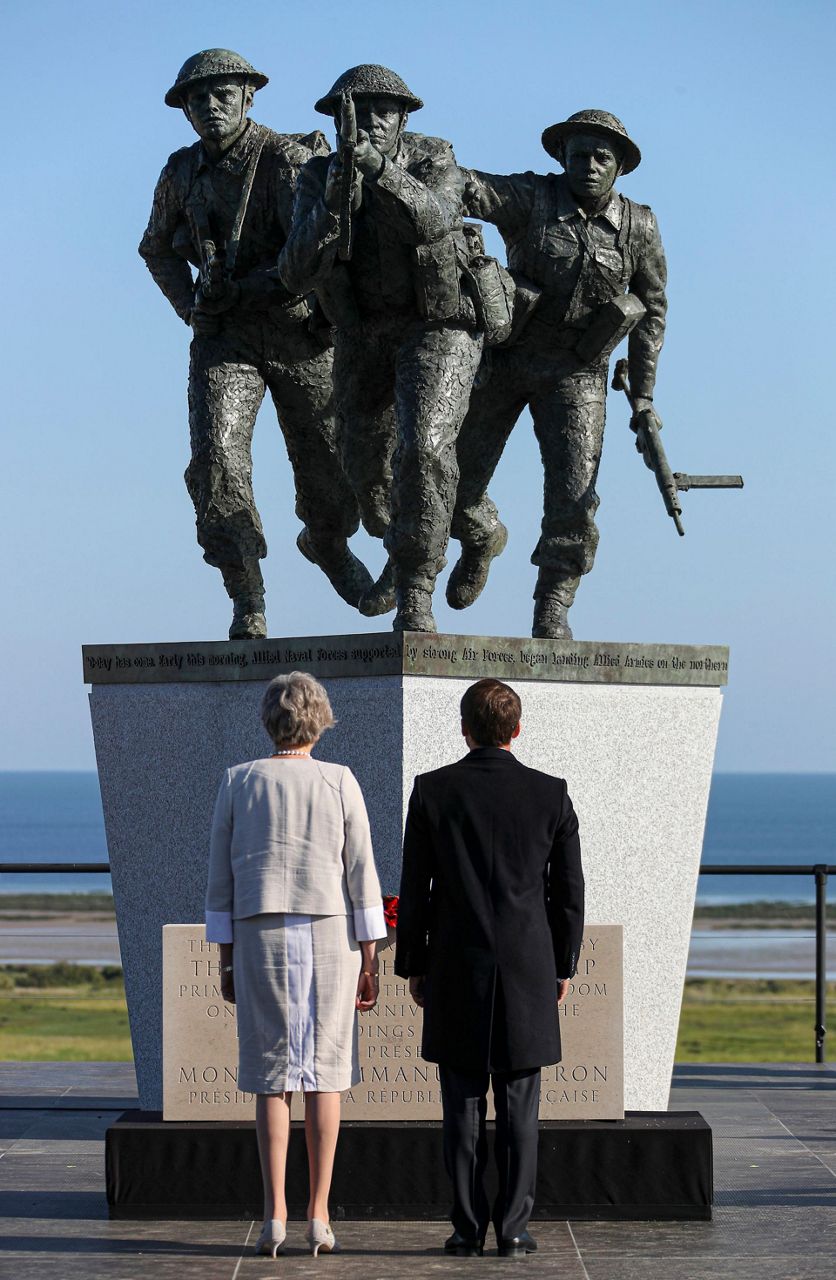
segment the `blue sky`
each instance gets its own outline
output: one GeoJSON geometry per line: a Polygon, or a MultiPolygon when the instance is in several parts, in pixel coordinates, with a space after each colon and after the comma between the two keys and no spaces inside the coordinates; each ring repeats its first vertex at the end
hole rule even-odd
{"type": "MultiPolygon", "coordinates": [[[[136,253],[158,172],[170,152],[192,140],[188,124],[161,100],[186,55],[214,44],[235,48],[271,77],[252,114],[279,131],[324,126],[311,105],[344,68],[364,60],[392,65],[426,102],[413,127],[451,139],[461,163],[499,172],[549,168],[538,139],[544,126],[589,105],[621,116],[645,157],[621,189],[656,210],[668,255],[670,316],[656,395],[673,468],[692,472],[741,471],[744,492],[684,494],[685,539],[677,537],[652,480],[633,450],[625,402],[612,393],[599,491],[601,540],[595,570],[583,584],[571,617],[578,639],[730,644],[732,675],[719,737],[719,769],[834,770],[833,414],[834,208],[832,61],[836,7],[827,0],[659,0],[505,3],[320,3],[79,0],[72,4],[31,0],[6,11],[6,104],[4,246],[2,576],[0,768],[89,768],[94,760],[79,657],[81,643],[213,639],[225,636],[230,611],[217,574],[202,563],[182,474],[189,456],[185,399],[188,333],[156,289],[136,253]]],[[[324,577],[298,555],[289,466],[271,406],[259,418],[254,452],[256,493],[271,550],[265,569],[272,636],[386,629],[391,620],[364,620],[334,595],[324,577]]],[[[448,610],[439,591],[438,628],[477,634],[529,634],[542,477],[530,422],[524,417],[514,433],[492,489],[512,535],[480,602],[463,615],[448,610]]],[[[377,570],[381,548],[360,535],[356,545],[377,570]]]]}

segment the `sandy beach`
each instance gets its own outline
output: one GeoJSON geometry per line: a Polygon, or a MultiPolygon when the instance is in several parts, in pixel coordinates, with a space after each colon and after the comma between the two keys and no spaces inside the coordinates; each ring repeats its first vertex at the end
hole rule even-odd
{"type": "Polygon", "coordinates": [[[11,919],[0,918],[0,964],[52,963],[60,960],[93,965],[121,964],[121,960],[115,918],[80,912],[11,919]]]}
{"type": "MultiPolygon", "coordinates": [[[[692,934],[687,976],[693,978],[813,978],[815,974],[815,934],[812,930],[795,929],[725,930],[713,928],[708,930],[695,929],[692,934]]],[[[829,931],[827,937],[827,980],[836,980],[836,933],[829,931]]]]}

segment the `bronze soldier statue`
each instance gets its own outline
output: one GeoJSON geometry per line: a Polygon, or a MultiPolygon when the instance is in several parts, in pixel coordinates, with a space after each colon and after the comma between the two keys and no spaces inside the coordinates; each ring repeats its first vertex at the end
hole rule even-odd
{"type": "Polygon", "coordinates": [[[397,601],[396,630],[436,630],[430,604],[436,576],[443,565],[457,483],[456,439],[463,420],[482,345],[471,300],[462,288],[463,264],[467,257],[461,210],[464,182],[449,142],[405,131],[408,114],[423,105],[394,72],[377,65],[362,65],[346,71],[316,104],[317,111],[335,117],[341,148],[331,157],[316,155],[300,173],[290,234],[279,261],[280,276],[291,293],[315,292],[324,317],[333,328],[335,410],[341,459],[358,498],[364,525],[370,534],[383,538],[391,559],[376,586],[360,601],[360,610],[369,615],[386,612],[397,601]]]}
{"type": "Polygon", "coordinates": [[[331,381],[332,352],[309,328],[310,308],[306,299],[282,286],[274,267],[290,226],[294,184],[299,171],[312,156],[330,151],[323,134],[280,134],[247,119],[254,93],[268,81],[236,52],[212,48],[188,58],[164,99],[170,107],[181,108],[201,140],[171,155],[157,183],[150,220],[139,250],[160,289],[193,332],[189,378],[189,409],[192,457],[184,478],[196,509],[197,536],[207,562],[219,568],[234,608],[230,638],[265,636],[264,586],[259,562],[267,549],[252,490],[251,438],[257,413],[267,388],[274,402],[294,473],[297,515],[305,523],[296,544],[307,559],[320,566],[342,598],[354,605],[373,580],[348,548],[346,540],[359,526],[358,506],[338,460],[334,439],[331,381]],[[189,264],[199,269],[195,282],[189,264]]]}
{"type": "Polygon", "coordinates": [[[526,405],[530,408],[544,466],[544,517],[532,561],[537,567],[533,636],[571,639],[568,615],[580,578],[591,570],[598,540],[594,518],[599,502],[595,487],[604,433],[608,355],[629,330],[628,359],[635,423],[652,408],[657,363],[664,336],[666,265],[656,221],[650,209],[615,192],[615,178],[636,168],[642,157],[617,117],[600,110],[584,110],[543,131],[543,147],[563,165],[564,175],[528,173],[505,176],[469,171],[466,212],[496,224],[505,240],[510,271],[520,286],[540,295],[518,340],[492,351],[483,384],[474,393],[458,443],[460,480],[451,534],[462,542],[462,554],[449,579],[446,598],[454,609],[470,606],[485,585],[491,559],[503,550],[507,534],[486,491],[512,428],[526,405]]]}

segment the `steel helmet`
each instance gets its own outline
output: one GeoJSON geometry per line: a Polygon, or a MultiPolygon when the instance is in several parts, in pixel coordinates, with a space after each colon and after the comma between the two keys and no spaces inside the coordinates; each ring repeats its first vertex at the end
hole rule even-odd
{"type": "Polygon", "coordinates": [[[361,64],[344,72],[335,82],[330,91],[315,103],[315,111],[332,116],[339,107],[344,91],[350,91],[353,97],[374,97],[389,98],[402,103],[408,112],[416,111],[423,106],[422,100],[414,95],[398,75],[386,67],[376,64],[361,64]]]}
{"type": "Polygon", "coordinates": [[[165,95],[165,102],[169,107],[181,108],[184,91],[193,84],[212,77],[234,77],[244,79],[257,90],[268,84],[268,77],[256,71],[249,62],[240,55],[230,50],[215,48],[202,51],[188,58],[181,68],[173,85],[165,95]]]}
{"type": "Polygon", "coordinates": [[[641,160],[640,148],[629,138],[625,127],[617,117],[608,112],[595,109],[587,109],[575,113],[566,120],[546,128],[542,135],[542,144],[548,153],[563,163],[563,144],[567,138],[574,134],[585,133],[597,134],[617,144],[623,154],[622,172],[626,174],[637,168],[641,160]]]}

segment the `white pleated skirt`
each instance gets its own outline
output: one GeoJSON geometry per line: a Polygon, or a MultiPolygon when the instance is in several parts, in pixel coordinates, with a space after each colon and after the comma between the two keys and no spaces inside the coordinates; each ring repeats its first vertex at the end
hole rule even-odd
{"type": "Polygon", "coordinates": [[[342,1091],[360,1082],[357,1040],[356,990],[360,968],[360,952],[350,916],[312,916],[283,913],[268,913],[233,921],[233,958],[239,1057],[238,1089],[251,1093],[274,1094],[290,1091],[342,1091]]]}

